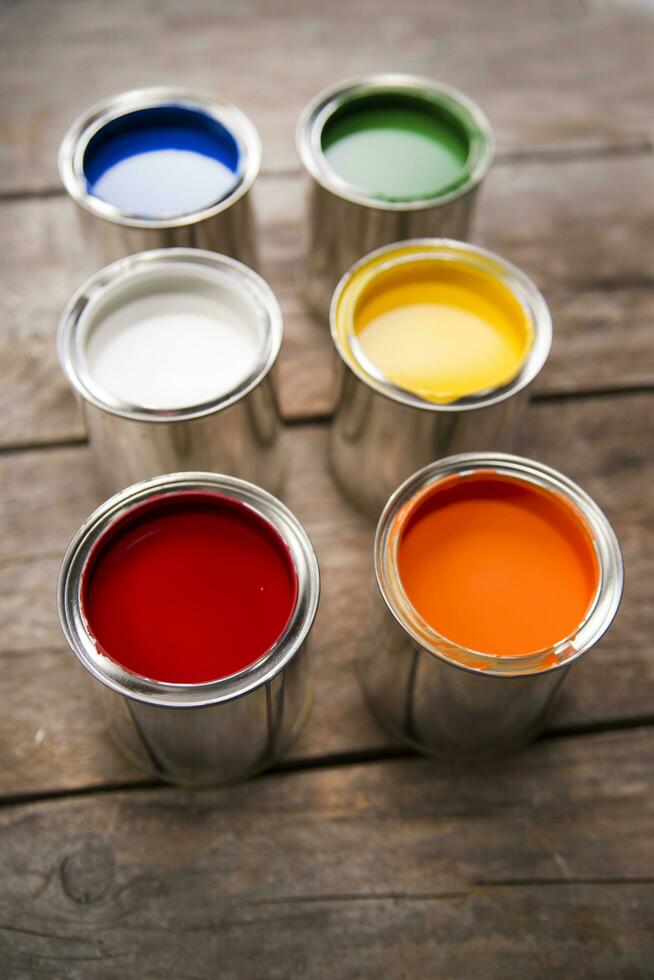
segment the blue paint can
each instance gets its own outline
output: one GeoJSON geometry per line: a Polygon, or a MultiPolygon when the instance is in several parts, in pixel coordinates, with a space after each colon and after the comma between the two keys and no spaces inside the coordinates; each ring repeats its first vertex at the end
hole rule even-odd
{"type": "Polygon", "coordinates": [[[260,142],[254,126],[239,109],[223,101],[177,89],[157,88],[125,93],[93,107],[72,125],[62,144],[59,162],[63,184],[78,207],[86,237],[98,247],[97,262],[104,262],[148,248],[176,246],[197,247],[227,254],[252,266],[256,261],[249,191],[259,171],[261,156],[260,142]]]}

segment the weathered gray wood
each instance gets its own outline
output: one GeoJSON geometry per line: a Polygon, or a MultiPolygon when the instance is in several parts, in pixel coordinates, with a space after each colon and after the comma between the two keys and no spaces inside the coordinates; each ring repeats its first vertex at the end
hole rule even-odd
{"type": "Polygon", "coordinates": [[[0,951],[5,976],[121,977],[322,978],[488,977],[646,977],[654,957],[654,768],[651,731],[545,741],[512,761],[476,769],[455,769],[416,759],[272,776],[221,792],[191,793],[169,790],[122,793],[4,808],[0,813],[0,865],[4,871],[0,902],[0,951]]]}
{"type": "Polygon", "coordinates": [[[654,224],[654,211],[648,199],[654,191],[654,154],[650,151],[645,154],[618,156],[607,159],[589,157],[562,161],[534,161],[530,164],[498,167],[489,180],[479,208],[476,235],[485,244],[521,265],[544,289],[551,290],[557,287],[596,288],[620,288],[654,284],[654,256],[647,254],[654,224]]]}
{"type": "Polygon", "coordinates": [[[102,925],[78,926],[69,910],[69,920],[39,920],[38,935],[23,926],[5,925],[1,948],[7,948],[3,958],[12,980],[31,980],[36,976],[86,980],[111,977],[132,978],[155,976],[160,980],[202,980],[209,975],[225,980],[280,980],[291,975],[313,980],[352,980],[380,976],[388,980],[440,976],[461,980],[482,976],[491,980],[505,980],[510,976],[547,980],[562,970],[581,980],[613,980],[617,977],[647,978],[652,948],[652,884],[606,883],[476,887],[463,892],[418,896],[378,895],[304,900],[285,896],[264,901],[242,898],[223,900],[215,893],[223,882],[218,873],[198,871],[199,879],[190,872],[150,877],[137,891],[147,911],[129,912],[137,927],[121,920],[104,931],[102,925]],[[152,892],[159,884],[161,894],[155,899],[152,892]],[[167,924],[157,925],[157,915],[167,924]]]}
{"type": "MultiPolygon", "coordinates": [[[[54,592],[59,562],[70,536],[100,499],[87,447],[10,454],[0,458],[0,620],[3,624],[0,645],[3,686],[11,711],[0,713],[0,744],[7,764],[0,772],[0,795],[91,785],[140,778],[118,755],[105,736],[83,672],[65,648],[56,619],[54,592]]],[[[520,451],[558,467],[577,479],[603,506],[617,529],[625,554],[627,586],[622,612],[604,641],[571,672],[550,728],[591,725],[650,718],[654,715],[654,662],[650,653],[654,622],[651,589],[654,565],[651,546],[654,523],[651,488],[654,478],[654,393],[565,400],[534,404],[524,419],[518,446],[520,451]]],[[[371,528],[339,495],[325,469],[327,427],[298,426],[287,432],[292,459],[287,501],[307,527],[316,547],[322,570],[322,604],[313,634],[316,700],[308,725],[290,754],[293,759],[319,758],[329,754],[378,750],[391,744],[370,718],[363,703],[353,671],[358,632],[364,627],[371,575],[371,528]]]]}
{"type": "Polygon", "coordinates": [[[8,191],[40,189],[57,185],[56,154],[63,133],[74,118],[96,100],[135,86],[172,83],[208,90],[233,100],[249,113],[262,134],[266,166],[278,169],[296,165],[293,133],[297,117],[307,99],[332,81],[366,71],[407,70],[435,76],[462,88],[483,104],[498,132],[500,149],[600,148],[645,141],[651,137],[651,54],[654,25],[650,17],[608,12],[593,17],[579,0],[540,0],[519,6],[510,0],[463,5],[453,0],[412,0],[400,10],[389,0],[361,0],[356,5],[341,0],[328,4],[200,1],[180,5],[173,0],[150,4],[140,0],[115,0],[110,9],[99,0],[24,1],[0,6],[4,90],[1,96],[0,189],[8,191]]]}
{"type": "MultiPolygon", "coordinates": [[[[301,250],[302,183],[293,144],[295,118],[306,98],[337,77],[372,69],[418,70],[461,86],[485,106],[497,130],[500,156],[481,198],[475,237],[524,267],[544,289],[555,318],[555,345],[538,387],[542,395],[653,386],[654,229],[651,84],[654,19],[641,4],[561,0],[463,5],[457,0],[413,0],[400,11],[387,0],[321,5],[222,2],[27,0],[0,5],[0,197],[0,301],[5,314],[0,329],[0,449],[81,440],[84,432],[55,358],[54,331],[60,309],[91,268],[64,198],[56,196],[56,148],[69,121],[95,99],[134,85],[176,82],[225,95],[250,112],[264,139],[264,175],[256,184],[264,272],[283,303],[287,332],[279,369],[281,408],[289,420],[324,415],[331,410],[331,347],[327,332],[306,315],[296,286],[301,250]]],[[[515,759],[479,770],[453,769],[412,758],[363,766],[328,766],[264,778],[223,792],[194,794],[162,789],[0,807],[0,972],[3,977],[335,977],[606,977],[646,977],[654,960],[654,873],[652,729],[542,741],[515,759]]],[[[86,446],[0,454],[0,656],[4,710],[0,714],[0,797],[137,784],[141,777],[109,744],[85,675],[65,648],[55,619],[54,588],[61,554],[71,534],[100,498],[86,446]]],[[[542,402],[529,409],[517,448],[566,470],[596,496],[615,524],[626,554],[627,590],[621,615],[605,641],[571,673],[549,731],[653,721],[654,699],[652,578],[654,395],[636,394],[542,402]]],[[[291,753],[291,765],[381,754],[394,748],[364,710],[352,669],[370,576],[370,528],[338,495],[324,470],[326,427],[298,426],[288,432],[293,461],[288,499],[316,542],[323,575],[323,602],[314,634],[317,698],[310,722],[291,753]]]]}
{"type": "MultiPolygon", "coordinates": [[[[654,158],[644,154],[554,162],[517,162],[496,167],[479,202],[477,239],[525,268],[539,283],[551,305],[555,326],[555,342],[550,360],[537,387],[542,392],[607,389],[654,383],[651,325],[654,314],[654,256],[650,247],[654,218],[654,158]]],[[[0,294],[5,313],[0,329],[2,447],[80,438],[84,433],[75,404],[58,365],[54,341],[57,321],[66,302],[93,266],[79,238],[73,211],[63,197],[0,203],[0,221],[7,243],[0,253],[0,294]]],[[[306,313],[298,288],[301,268],[303,195],[299,173],[261,179],[257,191],[263,271],[280,298],[285,317],[285,340],[279,363],[280,401],[286,418],[304,418],[327,413],[332,405],[333,352],[328,330],[306,313]]]]}

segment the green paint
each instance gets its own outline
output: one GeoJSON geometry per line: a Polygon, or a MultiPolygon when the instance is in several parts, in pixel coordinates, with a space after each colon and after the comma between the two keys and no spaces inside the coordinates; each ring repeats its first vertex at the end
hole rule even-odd
{"type": "Polygon", "coordinates": [[[470,141],[462,124],[447,111],[426,99],[390,95],[361,98],[342,106],[326,121],[321,140],[323,153],[335,173],[348,183],[362,190],[369,196],[390,202],[415,201],[441,196],[463,183],[468,175],[470,141]]]}

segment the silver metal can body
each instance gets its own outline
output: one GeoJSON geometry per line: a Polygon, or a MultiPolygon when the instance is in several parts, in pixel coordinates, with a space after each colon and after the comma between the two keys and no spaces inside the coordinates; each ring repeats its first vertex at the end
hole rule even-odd
{"type": "Polygon", "coordinates": [[[308,305],[318,316],[326,318],[334,290],[344,273],[364,255],[387,244],[405,239],[435,237],[465,239],[469,237],[478,190],[490,167],[494,151],[494,139],[490,124],[479,107],[462,93],[444,84],[417,76],[398,74],[374,74],[342,82],[320,93],[305,108],[298,123],[296,139],[299,154],[308,176],[305,258],[301,285],[308,305]],[[452,115],[467,133],[470,144],[467,178],[459,186],[432,199],[394,201],[377,198],[342,179],[329,165],[322,150],[322,133],[327,123],[346,106],[371,98],[395,98],[399,96],[422,101],[452,115]]]}
{"type": "Polygon", "coordinates": [[[272,493],[279,494],[285,485],[286,463],[284,436],[271,379],[268,375],[238,401],[225,408],[194,418],[173,420],[147,421],[116,415],[83,398],[81,406],[95,465],[103,489],[108,495],[134,483],[165,473],[196,470],[228,473],[262,486],[272,493]]]}
{"type": "Polygon", "coordinates": [[[326,317],[335,290],[342,276],[363,256],[383,246],[406,239],[439,237],[465,240],[469,239],[478,185],[451,201],[418,210],[391,210],[358,203],[339,196],[328,189],[309,176],[307,194],[307,220],[305,258],[301,287],[308,305],[318,316],[326,317]]]}
{"type": "Polygon", "coordinates": [[[376,520],[389,497],[405,478],[432,461],[457,453],[493,448],[503,451],[510,448],[518,419],[528,398],[526,387],[509,398],[462,412],[433,411],[398,402],[371,388],[339,358],[336,370],[341,375],[340,392],[329,438],[329,460],[332,473],[345,496],[360,510],[376,520]]]}
{"type": "Polygon", "coordinates": [[[528,399],[529,388],[545,363],[551,346],[552,326],[548,308],[539,290],[521,270],[485,249],[448,239],[414,239],[388,245],[362,258],[341,280],[332,300],[330,315],[332,337],[336,353],[337,397],[329,444],[330,467],[345,495],[361,510],[376,520],[389,496],[403,480],[432,461],[460,452],[510,449],[519,417],[528,399]],[[503,385],[444,402],[433,401],[397,386],[363,362],[356,350],[353,308],[359,303],[362,289],[374,288],[381,277],[410,263],[433,262],[436,276],[441,265],[459,262],[502,285],[515,301],[530,329],[532,340],[517,373],[503,385]]]}
{"type": "Polygon", "coordinates": [[[137,767],[163,780],[186,785],[217,785],[239,781],[271,765],[296,737],[308,714],[311,700],[309,634],[317,610],[320,585],[316,555],[301,524],[281,502],[262,489],[232,477],[208,473],[174,473],[127,488],[105,502],[87,519],[71,542],[63,562],[58,585],[58,606],[61,625],[73,653],[93,678],[102,703],[108,728],[118,747],[137,767]],[[173,684],[151,680],[131,673],[98,650],[85,617],[81,595],[83,575],[91,550],[109,527],[136,506],[155,497],[189,491],[214,491],[234,498],[268,521],[281,537],[289,552],[297,575],[298,595],[291,618],[281,637],[262,659],[239,673],[212,682],[196,684],[173,684]]]}
{"type": "Polygon", "coordinates": [[[62,143],[59,156],[59,170],[64,187],[75,204],[82,234],[99,266],[127,255],[152,249],[176,247],[205,249],[227,255],[256,269],[257,263],[256,240],[250,193],[261,164],[261,145],[256,129],[244,113],[227,102],[181,88],[163,86],[126,92],[95,105],[73,123],[62,143]],[[221,199],[201,209],[188,213],[163,217],[145,217],[126,212],[97,197],[89,191],[84,168],[85,155],[90,142],[106,126],[137,112],[171,106],[202,113],[226,128],[238,144],[241,157],[235,186],[221,199]]]}
{"type": "Polygon", "coordinates": [[[105,492],[112,493],[137,481],[173,471],[204,470],[229,473],[260,485],[274,494],[282,490],[286,471],[283,433],[273,380],[274,364],[281,345],[283,328],[280,308],[270,288],[256,273],[230,258],[192,249],[165,249],[128,256],[95,274],[72,298],[62,316],[57,337],[61,366],[79,399],[96,467],[105,492]],[[176,409],[154,409],[119,398],[95,381],[84,354],[93,330],[102,325],[103,310],[133,297],[131,291],[147,287],[155,296],[159,281],[167,282],[177,274],[182,282],[195,283],[195,276],[249,304],[243,308],[256,329],[256,345],[250,372],[237,387],[209,401],[176,409]]]}
{"type": "Polygon", "coordinates": [[[525,745],[541,731],[551,704],[568,668],[516,677],[500,677],[467,671],[438,658],[431,652],[414,643],[389,610],[378,593],[374,599],[371,631],[366,646],[368,652],[358,659],[358,674],[368,705],[379,723],[398,739],[427,754],[455,761],[474,761],[511,754],[525,745]]]}
{"type": "Polygon", "coordinates": [[[257,268],[258,258],[254,220],[249,190],[227,208],[205,217],[181,224],[172,224],[168,227],[152,227],[140,226],[100,216],[89,210],[77,200],[73,201],[78,223],[84,242],[89,246],[97,266],[104,265],[125,256],[153,249],[174,248],[190,248],[206,250],[229,256],[242,262],[252,268],[257,268]]]}
{"type": "Polygon", "coordinates": [[[192,786],[231,784],[248,778],[268,768],[283,755],[304,725],[311,706],[310,663],[308,646],[305,642],[297,651],[292,661],[269,682],[243,697],[224,703],[186,709],[153,705],[126,697],[102,685],[94,685],[100,698],[108,730],[116,745],[130,761],[143,771],[165,781],[192,786]]]}
{"type": "Polygon", "coordinates": [[[428,755],[449,759],[473,762],[514,753],[539,733],[558,690],[570,667],[602,637],[617,612],[623,590],[623,568],[619,545],[608,520],[591,498],[572,481],[543,464],[501,453],[465,453],[434,463],[408,479],[389,500],[378,524],[374,548],[376,583],[372,599],[370,628],[361,640],[357,669],[360,683],[372,713],[391,734],[428,755]],[[426,630],[403,590],[392,545],[394,519],[420,491],[445,477],[468,475],[480,470],[521,479],[560,495],[577,509],[593,536],[599,567],[599,587],[594,603],[576,632],[551,649],[522,657],[497,657],[464,649],[431,630],[426,630]]]}

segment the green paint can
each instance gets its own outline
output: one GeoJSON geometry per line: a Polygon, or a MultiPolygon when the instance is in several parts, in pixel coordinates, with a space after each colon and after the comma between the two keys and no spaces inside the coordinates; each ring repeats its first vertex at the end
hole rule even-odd
{"type": "Polygon", "coordinates": [[[321,148],[327,162],[334,172],[347,183],[381,201],[406,202],[432,199],[456,189],[468,176],[471,138],[466,129],[457,118],[443,111],[441,106],[427,99],[392,93],[385,96],[374,95],[347,103],[328,120],[322,132],[321,148]]]}
{"type": "Polygon", "coordinates": [[[334,288],[342,275],[367,252],[401,239],[436,236],[468,239],[475,193],[491,165],[494,145],[492,130],[482,110],[463,94],[444,84],[409,75],[374,75],[341,83],[318,95],[305,109],[298,124],[297,139],[299,154],[310,177],[304,291],[311,308],[326,317],[334,288]]]}

